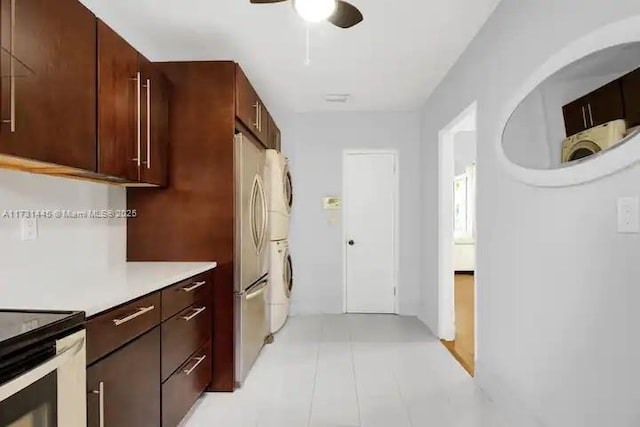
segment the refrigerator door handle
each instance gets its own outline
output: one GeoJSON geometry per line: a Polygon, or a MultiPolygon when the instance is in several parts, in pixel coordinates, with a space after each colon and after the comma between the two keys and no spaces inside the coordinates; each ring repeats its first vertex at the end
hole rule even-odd
{"type": "Polygon", "coordinates": [[[255,298],[259,296],[265,292],[267,288],[268,283],[269,282],[265,279],[252,287],[251,291],[244,295],[246,300],[250,300],[255,298]]]}
{"type": "Polygon", "coordinates": [[[256,223],[257,219],[255,213],[256,204],[256,200],[258,196],[258,186],[259,184],[257,176],[254,179],[251,192],[250,207],[250,218],[252,238],[255,247],[258,252],[259,250],[259,241],[258,228],[256,223]]]}
{"type": "Polygon", "coordinates": [[[259,245],[258,249],[260,253],[263,251],[267,235],[268,221],[268,208],[266,198],[266,193],[264,189],[264,185],[261,178],[258,177],[259,190],[260,194],[260,200],[262,207],[261,212],[262,212],[260,237],[259,240],[259,245]]]}

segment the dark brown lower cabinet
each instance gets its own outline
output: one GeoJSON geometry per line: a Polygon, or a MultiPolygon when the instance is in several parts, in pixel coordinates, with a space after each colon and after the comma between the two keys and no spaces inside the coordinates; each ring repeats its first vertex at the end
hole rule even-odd
{"type": "Polygon", "coordinates": [[[160,290],[89,318],[87,325],[88,366],[87,373],[88,427],[176,427],[211,382],[213,359],[212,347],[213,285],[213,271],[209,270],[160,290]]]}
{"type": "Polygon", "coordinates": [[[195,350],[211,339],[211,307],[208,301],[201,301],[196,303],[162,324],[162,380],[165,381],[174,371],[188,359],[195,350]]]}
{"type": "Polygon", "coordinates": [[[88,427],[112,426],[123,427],[156,427],[161,425],[160,340],[160,328],[156,327],[88,368],[87,373],[88,427]]]}
{"type": "Polygon", "coordinates": [[[192,355],[162,386],[162,427],[176,427],[206,388],[207,388],[211,381],[212,365],[211,350],[211,342],[209,341],[192,355]]]}

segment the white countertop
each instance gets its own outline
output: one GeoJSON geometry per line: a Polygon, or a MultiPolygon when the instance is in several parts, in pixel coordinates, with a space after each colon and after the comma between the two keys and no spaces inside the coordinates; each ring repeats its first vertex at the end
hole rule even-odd
{"type": "Polygon", "coordinates": [[[45,276],[41,271],[37,274],[26,272],[23,277],[6,282],[0,277],[0,309],[62,310],[85,311],[88,317],[161,289],[188,278],[216,267],[217,262],[129,262],[103,270],[72,271],[60,274],[50,273],[45,276]]]}

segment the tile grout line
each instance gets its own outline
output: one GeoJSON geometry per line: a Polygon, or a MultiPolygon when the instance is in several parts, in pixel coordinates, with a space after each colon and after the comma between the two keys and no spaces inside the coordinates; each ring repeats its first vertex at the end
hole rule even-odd
{"type": "Polygon", "coordinates": [[[399,399],[408,421],[410,427],[413,427],[413,422],[412,422],[408,405],[403,398],[403,394],[400,387],[399,382],[396,371],[394,366],[391,370],[392,375],[398,396],[399,399]]]}
{"type": "Polygon", "coordinates": [[[360,405],[360,400],[358,390],[357,374],[356,371],[354,355],[353,350],[353,346],[351,324],[349,323],[347,318],[348,325],[349,343],[349,349],[351,358],[352,370],[353,374],[354,386],[356,396],[356,400],[358,415],[358,426],[361,426],[362,423],[360,405]]]}
{"type": "Polygon", "coordinates": [[[319,366],[320,345],[322,341],[322,337],[324,329],[323,321],[320,325],[320,335],[319,339],[317,343],[316,360],[314,378],[313,382],[313,386],[311,396],[311,401],[309,407],[307,423],[307,427],[311,426],[312,413],[313,409],[313,405],[317,381],[319,366]]]}

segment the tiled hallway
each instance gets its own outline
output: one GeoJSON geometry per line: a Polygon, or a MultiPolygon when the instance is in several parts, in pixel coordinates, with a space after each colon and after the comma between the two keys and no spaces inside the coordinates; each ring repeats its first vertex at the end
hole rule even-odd
{"type": "Polygon", "coordinates": [[[377,315],[327,315],[293,317],[276,337],[275,343],[266,347],[242,389],[232,394],[208,394],[201,399],[183,423],[183,427],[265,427],[303,427],[307,426],[338,427],[356,426],[369,427],[511,427],[496,408],[475,385],[471,378],[421,322],[415,318],[377,315]]]}

